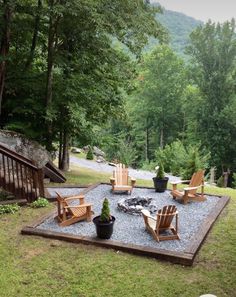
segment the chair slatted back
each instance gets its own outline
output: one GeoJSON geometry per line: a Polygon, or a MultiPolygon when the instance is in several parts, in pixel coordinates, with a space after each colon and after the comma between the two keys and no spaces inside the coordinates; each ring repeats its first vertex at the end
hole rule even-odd
{"type": "Polygon", "coordinates": [[[58,214],[59,216],[62,215],[64,206],[66,206],[67,203],[66,202],[62,196],[57,192],[56,191],[57,197],[56,196],[57,200],[58,214]]]}
{"type": "Polygon", "coordinates": [[[57,196],[58,208],[58,214],[61,214],[64,206],[69,207],[69,208],[66,209],[72,214],[77,217],[85,215],[87,210],[86,211],[86,207],[82,208],[81,207],[79,208],[72,207],[70,208],[70,206],[64,198],[57,192],[56,191],[57,196]]]}
{"type": "Polygon", "coordinates": [[[157,227],[155,228],[168,228],[170,226],[173,219],[177,212],[177,209],[175,205],[169,205],[164,207],[158,211],[157,216],[157,227]]]}
{"type": "MultiPolygon", "coordinates": [[[[204,181],[204,172],[206,171],[202,170],[198,170],[200,171],[195,172],[192,176],[191,180],[189,184],[189,187],[196,187],[201,185],[204,181]]],[[[193,190],[189,191],[189,193],[194,194],[196,193],[196,190],[193,190]]]]}
{"type": "MultiPolygon", "coordinates": [[[[57,192],[56,191],[57,196],[58,208],[58,213],[59,215],[63,213],[63,208],[69,206],[66,200],[57,192]]],[[[71,213],[74,214],[74,210],[70,208],[66,209],[71,213]]]]}
{"type": "Polygon", "coordinates": [[[116,181],[116,185],[128,185],[128,168],[126,168],[124,164],[118,164],[117,163],[116,168],[113,173],[113,175],[116,181]]]}

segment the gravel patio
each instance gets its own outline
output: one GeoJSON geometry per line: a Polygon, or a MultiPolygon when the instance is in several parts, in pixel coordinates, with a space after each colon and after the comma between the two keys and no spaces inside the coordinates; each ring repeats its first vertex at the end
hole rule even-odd
{"type": "MultiPolygon", "coordinates": [[[[179,213],[179,230],[180,240],[175,240],[163,241],[158,243],[153,238],[146,230],[142,216],[133,215],[122,212],[117,207],[117,203],[123,198],[130,197],[125,193],[118,193],[112,194],[110,185],[101,184],[85,194],[86,202],[91,202],[93,205],[94,216],[99,215],[101,210],[102,203],[104,198],[107,197],[110,203],[111,214],[117,218],[114,227],[114,231],[111,240],[125,244],[137,245],[145,247],[162,249],[169,251],[184,252],[189,245],[194,241],[196,236],[210,213],[213,211],[220,199],[218,196],[206,196],[207,200],[203,202],[191,202],[187,205],[183,205],[173,200],[169,191],[162,193],[156,193],[154,189],[146,188],[135,188],[130,196],[131,197],[143,196],[144,197],[152,197],[159,209],[165,205],[172,204],[176,205],[179,213]]],[[[64,233],[72,235],[84,236],[96,239],[95,225],[91,222],[80,222],[67,227],[60,227],[57,222],[58,221],[52,216],[36,227],[41,230],[45,230],[64,233]]],[[[63,195],[75,195],[81,192],[84,189],[59,189],[50,189],[52,196],[56,190],[63,195]]]]}

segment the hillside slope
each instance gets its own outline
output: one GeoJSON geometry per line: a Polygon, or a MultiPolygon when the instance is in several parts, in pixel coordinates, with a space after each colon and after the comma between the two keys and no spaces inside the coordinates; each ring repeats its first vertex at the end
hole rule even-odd
{"type": "MultiPolygon", "coordinates": [[[[165,10],[163,7],[163,14],[157,14],[156,18],[157,18],[158,22],[159,20],[163,26],[168,30],[170,38],[170,42],[171,46],[178,54],[183,55],[184,55],[184,50],[189,40],[189,36],[190,34],[195,28],[204,23],[201,21],[197,20],[182,13],[177,12],[169,10],[165,10]]],[[[158,43],[154,38],[152,38],[149,43],[148,47],[146,48],[149,50],[158,43]]]]}

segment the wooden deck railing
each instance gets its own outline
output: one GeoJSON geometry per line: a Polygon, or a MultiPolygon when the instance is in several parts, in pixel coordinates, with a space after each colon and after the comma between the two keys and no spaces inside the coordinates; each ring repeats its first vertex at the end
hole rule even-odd
{"type": "Polygon", "coordinates": [[[29,202],[36,200],[40,196],[44,196],[43,170],[35,166],[32,161],[11,150],[0,144],[0,187],[7,191],[11,193],[15,196],[20,199],[25,199],[29,202]]]}

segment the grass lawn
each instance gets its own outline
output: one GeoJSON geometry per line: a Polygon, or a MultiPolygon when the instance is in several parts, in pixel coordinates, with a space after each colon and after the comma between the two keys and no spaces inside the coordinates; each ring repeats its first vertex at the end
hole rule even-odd
{"type": "MultiPolygon", "coordinates": [[[[24,206],[18,213],[11,215],[1,215],[0,220],[0,297],[33,296],[104,297],[108,296],[141,297],[170,297],[174,296],[187,297],[196,297],[204,293],[211,293],[221,297],[225,296],[230,297],[235,296],[236,286],[235,276],[236,272],[236,231],[235,227],[236,209],[236,190],[207,187],[206,192],[213,194],[231,196],[231,201],[215,224],[206,241],[200,251],[193,267],[185,267],[149,258],[88,246],[63,242],[37,237],[19,235],[22,227],[35,220],[54,207],[52,203],[48,208],[34,209],[24,206]]],[[[74,167],[67,175],[70,183],[90,184],[95,182],[108,180],[109,175],[74,167]]],[[[138,181],[138,185],[152,185],[151,181],[138,181]]]]}

